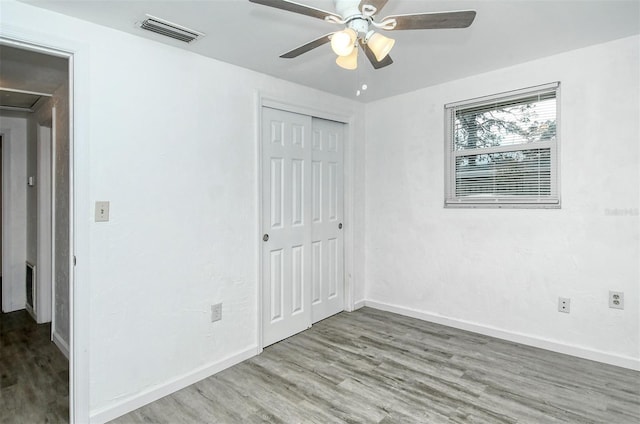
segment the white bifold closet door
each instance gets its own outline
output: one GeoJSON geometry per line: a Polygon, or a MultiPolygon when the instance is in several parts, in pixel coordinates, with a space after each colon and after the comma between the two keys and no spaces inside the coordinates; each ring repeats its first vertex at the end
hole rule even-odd
{"type": "Polygon", "coordinates": [[[316,322],[344,310],[343,209],[343,154],[344,124],[271,108],[263,107],[262,112],[262,226],[263,230],[262,255],[262,296],[263,346],[267,346],[306,329],[316,322]]]}

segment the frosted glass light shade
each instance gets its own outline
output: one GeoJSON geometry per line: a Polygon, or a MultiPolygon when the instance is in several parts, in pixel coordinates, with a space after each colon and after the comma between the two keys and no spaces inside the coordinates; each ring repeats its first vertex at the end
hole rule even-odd
{"type": "Polygon", "coordinates": [[[384,36],[378,33],[374,33],[366,43],[374,54],[377,60],[380,61],[388,55],[395,43],[395,40],[384,36]]]}
{"type": "Polygon", "coordinates": [[[353,29],[347,28],[347,29],[334,33],[331,38],[331,46],[333,51],[339,56],[347,56],[351,54],[354,49],[355,39],[356,41],[357,33],[353,29]]]}
{"type": "Polygon", "coordinates": [[[347,56],[339,56],[336,60],[336,64],[345,69],[349,70],[353,70],[357,68],[358,49],[354,48],[351,53],[347,56]]]}

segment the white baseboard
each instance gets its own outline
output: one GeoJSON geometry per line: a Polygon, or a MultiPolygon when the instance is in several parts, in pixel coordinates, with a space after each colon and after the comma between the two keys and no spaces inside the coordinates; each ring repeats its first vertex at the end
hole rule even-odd
{"type": "Polygon", "coordinates": [[[365,300],[363,305],[373,308],[443,325],[489,336],[517,343],[577,357],[635,370],[640,370],[640,359],[631,357],[623,356],[584,347],[566,344],[556,341],[505,330],[468,321],[448,317],[428,312],[372,300],[365,300]]]}
{"type": "Polygon", "coordinates": [[[364,303],[367,302],[363,299],[362,299],[355,302],[354,303],[354,309],[352,310],[357,310],[367,305],[364,303]]]}
{"type": "Polygon", "coordinates": [[[7,309],[2,311],[4,312],[2,313],[9,313],[17,311],[26,309],[25,304],[23,303],[21,304],[9,304],[7,309]]]}
{"type": "Polygon", "coordinates": [[[54,331],[52,335],[52,340],[54,344],[55,344],[68,360],[69,360],[69,351],[70,351],[68,343],[56,332],[54,331]]]}
{"type": "Polygon", "coordinates": [[[90,412],[90,422],[102,424],[112,420],[177,391],[239,363],[256,355],[258,350],[257,346],[253,346],[230,356],[220,361],[208,364],[186,374],[174,378],[166,382],[147,389],[141,392],[119,401],[117,404],[113,405],[90,412]]]}

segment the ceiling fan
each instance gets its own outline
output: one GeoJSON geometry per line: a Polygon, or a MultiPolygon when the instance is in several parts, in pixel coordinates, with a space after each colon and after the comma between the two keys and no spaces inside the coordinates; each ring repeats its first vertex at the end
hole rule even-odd
{"type": "Polygon", "coordinates": [[[343,68],[352,70],[357,68],[358,44],[376,70],[394,63],[388,53],[396,41],[381,34],[378,30],[392,31],[399,30],[466,28],[471,25],[477,12],[471,10],[444,12],[391,15],[379,20],[376,16],[389,0],[334,0],[336,13],[330,12],[287,0],[249,0],[251,2],[324,20],[328,22],[346,26],[343,30],[331,32],[283,54],[279,57],[289,59],[294,58],[313,49],[330,42],[333,51],[338,55],[336,63],[343,68]]]}

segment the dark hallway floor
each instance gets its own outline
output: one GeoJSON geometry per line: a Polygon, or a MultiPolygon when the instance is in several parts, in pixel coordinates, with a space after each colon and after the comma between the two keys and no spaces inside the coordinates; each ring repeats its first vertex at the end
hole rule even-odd
{"type": "Polygon", "coordinates": [[[50,340],[51,324],[37,324],[25,310],[0,315],[0,424],[19,423],[68,423],[69,406],[68,363],[66,358],[50,340]]]}

